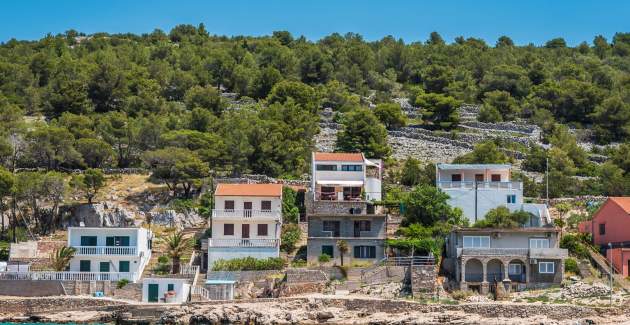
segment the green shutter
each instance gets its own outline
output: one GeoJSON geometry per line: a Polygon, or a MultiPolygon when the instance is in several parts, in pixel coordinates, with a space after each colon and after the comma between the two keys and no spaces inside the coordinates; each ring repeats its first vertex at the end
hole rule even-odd
{"type": "Polygon", "coordinates": [[[91,272],[91,261],[89,260],[80,260],[80,272],[91,272]]]}
{"type": "Polygon", "coordinates": [[[119,261],[119,272],[129,272],[130,268],[130,262],[128,261],[119,261]]]}
{"type": "Polygon", "coordinates": [[[100,272],[110,272],[110,263],[108,262],[100,262],[99,267],[100,265],[100,272]]]}
{"type": "Polygon", "coordinates": [[[115,246],[115,237],[106,237],[106,246],[115,246]]]}
{"type": "Polygon", "coordinates": [[[360,246],[354,246],[353,251],[354,249],[354,258],[361,258],[360,246]]]}
{"type": "Polygon", "coordinates": [[[174,284],[168,284],[167,287],[167,291],[174,291],[174,284]]]}
{"type": "Polygon", "coordinates": [[[128,247],[130,244],[130,240],[129,236],[124,236],[120,237],[120,246],[123,246],[128,247]]]}
{"type": "Polygon", "coordinates": [[[97,246],[97,237],[95,236],[81,236],[81,246],[97,246]]]}

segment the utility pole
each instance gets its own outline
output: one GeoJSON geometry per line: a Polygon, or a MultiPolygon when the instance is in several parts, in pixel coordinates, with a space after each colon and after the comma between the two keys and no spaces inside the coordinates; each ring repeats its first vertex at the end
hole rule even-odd
{"type": "Polygon", "coordinates": [[[474,206],[475,210],[475,223],[477,222],[478,216],[478,184],[476,180],[474,182],[475,198],[475,202],[474,206]]]}
{"type": "Polygon", "coordinates": [[[610,267],[610,271],[609,269],[610,275],[610,293],[609,304],[612,305],[613,284],[613,273],[612,254],[612,243],[609,242],[608,245],[610,253],[610,261],[609,259],[610,267]]]}

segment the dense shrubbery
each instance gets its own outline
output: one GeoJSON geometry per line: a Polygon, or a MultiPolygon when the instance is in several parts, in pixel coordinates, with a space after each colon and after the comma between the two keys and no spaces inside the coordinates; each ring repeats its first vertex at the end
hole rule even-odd
{"type": "Polygon", "coordinates": [[[481,228],[515,228],[530,224],[535,225],[533,223],[536,218],[536,216],[530,213],[521,210],[512,212],[506,207],[501,206],[494,209],[492,209],[486,214],[484,218],[476,222],[472,227],[481,228]]]}
{"type": "Polygon", "coordinates": [[[282,258],[274,258],[258,259],[251,257],[247,257],[243,258],[239,258],[226,260],[222,259],[215,261],[212,267],[212,271],[242,271],[265,270],[280,270],[284,267],[285,263],[282,258]]]}
{"type": "Polygon", "coordinates": [[[569,272],[578,275],[580,275],[580,272],[577,261],[573,258],[567,258],[566,260],[565,258],[564,265],[565,269],[564,270],[565,272],[569,272]]]}
{"type": "Polygon", "coordinates": [[[302,234],[301,230],[297,224],[283,224],[281,232],[281,244],[280,249],[285,252],[291,253],[296,249],[296,244],[300,241],[302,234]]]}
{"type": "Polygon", "coordinates": [[[574,256],[578,258],[585,258],[583,259],[589,258],[589,253],[587,244],[588,240],[587,234],[579,234],[567,233],[569,234],[564,234],[560,242],[560,247],[566,249],[574,256]]]}

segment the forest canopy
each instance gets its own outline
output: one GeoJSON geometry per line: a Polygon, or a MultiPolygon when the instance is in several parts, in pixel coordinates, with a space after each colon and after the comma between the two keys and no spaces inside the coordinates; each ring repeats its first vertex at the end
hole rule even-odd
{"type": "Polygon", "coordinates": [[[187,183],[190,178],[217,172],[236,174],[251,172],[275,176],[296,177],[308,171],[309,153],[314,148],[314,137],[319,131],[319,111],[330,106],[344,124],[337,148],[345,150],[365,150],[381,158],[392,153],[383,139],[387,129],[404,126],[406,122],[400,111],[391,105],[393,97],[407,97],[421,111],[414,123],[433,129],[453,130],[460,119],[456,109],[462,103],[482,104],[480,118],[484,121],[509,121],[519,118],[538,123],[548,135],[557,123],[592,129],[594,139],[599,143],[626,142],[630,134],[630,33],[617,33],[610,41],[599,35],[592,42],[569,48],[562,39],[551,40],[543,46],[516,46],[508,36],[501,36],[494,45],[479,39],[458,37],[453,44],[446,44],[438,33],[432,33],[426,42],[408,43],[390,36],[377,41],[367,41],[357,34],[332,34],[314,42],[282,31],[263,37],[229,37],[212,35],[202,25],[178,25],[168,33],[158,30],[143,35],[102,33],[87,35],[71,30],[59,35],[49,35],[37,41],[11,40],[0,45],[0,158],[9,171],[19,167],[39,167],[47,170],[142,166],[167,167],[176,174],[161,175],[166,179],[187,183]],[[195,175],[190,169],[202,165],[208,166],[195,175]],[[377,107],[375,114],[365,111],[371,104],[377,107]]]}

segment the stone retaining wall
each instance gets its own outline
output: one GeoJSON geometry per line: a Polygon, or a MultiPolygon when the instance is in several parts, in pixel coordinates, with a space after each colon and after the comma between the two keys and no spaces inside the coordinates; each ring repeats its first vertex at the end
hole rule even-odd
{"type": "Polygon", "coordinates": [[[127,283],[124,287],[120,288],[117,287],[117,282],[105,281],[63,281],[62,284],[65,290],[68,295],[86,295],[91,296],[96,292],[102,292],[107,297],[130,300],[142,301],[142,283],[127,283]]]}
{"type": "Polygon", "coordinates": [[[362,273],[361,278],[362,282],[368,284],[377,284],[391,282],[403,282],[406,277],[406,267],[402,266],[379,266],[369,269],[367,269],[362,273]]]}
{"type": "Polygon", "coordinates": [[[77,298],[55,297],[45,298],[39,297],[37,298],[4,298],[0,304],[0,314],[5,315],[28,315],[36,313],[69,311],[76,310],[80,310],[84,311],[92,309],[97,309],[102,307],[127,305],[124,302],[100,299],[86,298],[77,298]]]}
{"type": "Polygon", "coordinates": [[[328,277],[324,272],[320,270],[298,269],[288,269],[286,272],[286,282],[290,284],[300,283],[328,282],[328,277]]]}

